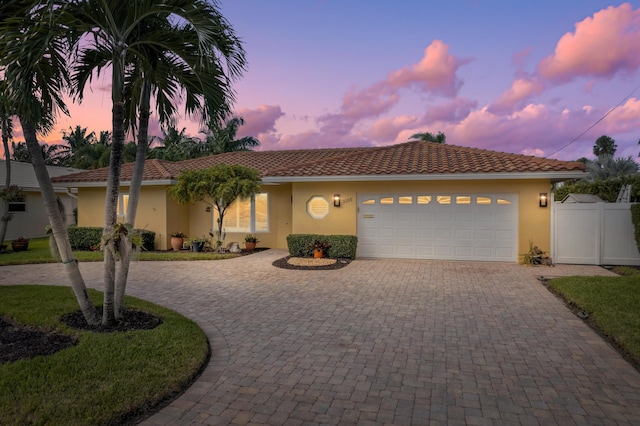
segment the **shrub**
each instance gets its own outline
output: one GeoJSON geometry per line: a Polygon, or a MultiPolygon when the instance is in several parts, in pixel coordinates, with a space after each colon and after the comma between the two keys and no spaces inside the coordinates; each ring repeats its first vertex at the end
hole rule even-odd
{"type": "Polygon", "coordinates": [[[632,204],[631,207],[632,224],[633,222],[635,232],[634,233],[637,246],[640,252],[640,204],[632,204]]]}
{"type": "MultiPolygon", "coordinates": [[[[72,226],[68,228],[69,238],[72,250],[89,251],[99,247],[102,239],[102,227],[80,227],[72,226]]],[[[141,229],[136,229],[135,231],[141,234],[142,244],[143,250],[151,251],[154,250],[155,232],[141,229]]]]}
{"type": "Polygon", "coordinates": [[[357,237],[350,235],[331,235],[309,234],[291,234],[287,236],[287,242],[290,255],[297,257],[313,257],[313,244],[316,240],[322,242],[328,243],[331,247],[325,252],[325,256],[331,258],[343,258],[354,259],[356,255],[357,245],[357,237]]]}
{"type": "Polygon", "coordinates": [[[590,182],[579,181],[571,184],[567,184],[555,190],[555,201],[562,201],[569,193],[588,194],[596,195],[606,202],[614,202],[616,201],[622,185],[631,184],[631,201],[640,199],[640,175],[633,175],[624,177],[590,182]]]}
{"type": "Polygon", "coordinates": [[[102,236],[102,227],[80,227],[72,226],[67,229],[72,250],[88,251],[94,249],[100,245],[102,236]]]}

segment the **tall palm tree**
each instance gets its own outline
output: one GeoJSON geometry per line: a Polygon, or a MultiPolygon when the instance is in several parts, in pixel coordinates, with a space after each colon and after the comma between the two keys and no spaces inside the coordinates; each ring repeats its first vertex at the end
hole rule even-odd
{"type": "MultiPolygon", "coordinates": [[[[138,111],[140,120],[138,148],[129,197],[128,223],[133,223],[148,145],[147,138],[151,96],[154,92],[161,122],[167,120],[175,113],[174,103],[181,90],[185,93],[187,113],[200,112],[206,120],[221,115],[232,95],[229,85],[230,78],[238,76],[244,67],[244,53],[231,28],[214,6],[203,0],[139,0],[132,4],[118,0],[87,0],[77,7],[74,14],[79,21],[87,23],[86,31],[94,39],[86,46],[80,48],[80,56],[75,83],[77,92],[81,97],[85,84],[108,63],[112,70],[113,129],[105,211],[104,239],[105,243],[105,284],[103,322],[110,323],[116,320],[120,302],[114,298],[116,269],[115,257],[117,252],[112,234],[115,225],[125,125],[135,121],[134,111],[138,111]]],[[[120,241],[125,241],[125,253],[128,245],[126,237],[120,241]]]]}
{"type": "Polygon", "coordinates": [[[220,126],[219,121],[210,122],[207,130],[203,131],[206,135],[204,146],[205,155],[217,154],[238,151],[247,151],[260,145],[258,138],[248,136],[237,139],[236,135],[240,126],[245,124],[243,117],[233,117],[226,122],[224,127],[220,126]]]}
{"type": "Polygon", "coordinates": [[[444,144],[446,143],[446,135],[440,131],[435,135],[429,132],[416,133],[411,136],[410,139],[415,140],[419,140],[427,142],[439,143],[444,144]]]}
{"type": "Polygon", "coordinates": [[[64,55],[70,50],[67,37],[73,35],[68,29],[61,27],[61,13],[65,9],[67,2],[60,0],[37,1],[19,0],[8,0],[0,3],[0,73],[4,72],[4,78],[8,85],[8,95],[20,122],[47,213],[60,256],[74,293],[87,322],[93,324],[99,322],[99,317],[95,308],[87,293],[85,284],[70,246],[65,221],[58,208],[57,198],[44,161],[40,145],[37,140],[37,132],[45,133],[50,131],[59,112],[68,112],[62,97],[68,80],[67,71],[68,60],[64,55]]]}
{"type": "MultiPolygon", "coordinates": [[[[5,80],[0,80],[0,122],[2,142],[4,150],[6,168],[6,172],[4,190],[3,194],[8,194],[11,187],[11,160],[9,148],[9,141],[12,137],[13,124],[12,119],[13,114],[8,97],[7,84],[5,80]]],[[[12,217],[9,211],[9,201],[3,198],[0,210],[0,244],[4,243],[8,227],[8,224],[12,217]]]]}

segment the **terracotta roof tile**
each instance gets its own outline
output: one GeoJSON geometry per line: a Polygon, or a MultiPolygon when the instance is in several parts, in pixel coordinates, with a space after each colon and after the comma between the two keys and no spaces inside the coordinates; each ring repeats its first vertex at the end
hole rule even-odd
{"type": "MultiPolygon", "coordinates": [[[[584,163],[572,162],[451,145],[416,141],[406,143],[380,147],[316,149],[275,151],[249,151],[228,153],[178,162],[172,162],[157,160],[148,160],[145,167],[144,180],[169,180],[176,179],[182,171],[192,169],[204,169],[219,164],[237,164],[258,169],[263,178],[276,177],[366,176],[381,175],[405,175],[485,173],[518,173],[584,171],[584,163]]],[[[52,179],[56,182],[106,182],[108,169],[104,168],[72,174],[52,179]]],[[[133,169],[133,162],[122,165],[121,181],[130,181],[133,169]]]]}

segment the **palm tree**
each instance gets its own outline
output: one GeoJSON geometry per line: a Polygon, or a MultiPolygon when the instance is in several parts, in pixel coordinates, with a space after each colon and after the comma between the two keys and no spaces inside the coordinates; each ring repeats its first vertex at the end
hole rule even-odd
{"type": "MultiPolygon", "coordinates": [[[[6,169],[5,184],[3,194],[8,194],[11,187],[11,160],[8,141],[12,138],[12,132],[13,126],[11,105],[8,98],[7,84],[4,80],[0,80],[0,122],[2,142],[4,150],[6,169]]],[[[9,221],[11,220],[12,216],[9,211],[9,201],[3,198],[0,213],[0,244],[3,244],[5,239],[9,221]]]]}
{"type": "Polygon", "coordinates": [[[70,36],[74,35],[65,28],[61,28],[61,14],[66,6],[66,2],[54,0],[33,2],[16,0],[0,2],[0,73],[4,73],[9,98],[19,119],[30,155],[35,174],[39,184],[45,207],[59,252],[74,293],[86,320],[90,325],[99,322],[97,311],[88,296],[85,284],[70,246],[65,222],[59,210],[56,196],[42,154],[42,149],[37,140],[37,132],[45,133],[51,130],[57,114],[61,111],[68,112],[62,97],[68,79],[66,67],[68,63],[65,53],[69,51],[68,39],[60,35],[70,36]]]}
{"type": "Polygon", "coordinates": [[[612,157],[614,156],[617,149],[617,146],[614,139],[606,135],[603,135],[596,139],[593,149],[593,154],[598,157],[605,155],[612,157]]]}
{"type": "Polygon", "coordinates": [[[162,128],[163,136],[160,140],[161,145],[156,147],[151,150],[154,158],[170,161],[178,161],[192,158],[188,155],[192,150],[196,150],[199,142],[185,135],[186,128],[182,128],[180,131],[172,125],[168,125],[162,128]]]}
{"type": "Polygon", "coordinates": [[[222,153],[238,151],[247,151],[260,145],[259,139],[249,136],[237,139],[236,136],[239,127],[245,123],[243,117],[233,117],[227,121],[225,127],[221,127],[218,121],[210,122],[208,129],[202,132],[206,134],[204,155],[218,154],[222,153]]]}
{"type": "Polygon", "coordinates": [[[624,158],[620,157],[614,159],[612,155],[605,154],[601,154],[597,159],[586,163],[586,169],[589,174],[588,180],[603,180],[631,175],[638,173],[638,165],[631,156],[624,158]]]}
{"type": "Polygon", "coordinates": [[[446,142],[446,135],[441,131],[434,135],[429,132],[415,133],[409,138],[413,140],[418,140],[428,142],[438,143],[445,144],[446,142]]]}
{"type": "Polygon", "coordinates": [[[68,144],[62,150],[61,154],[60,154],[65,165],[77,168],[76,163],[78,161],[79,153],[83,148],[95,142],[95,133],[93,132],[87,134],[87,129],[78,125],[74,128],[69,127],[69,131],[63,131],[63,135],[62,139],[68,144]]]}
{"type": "MultiPolygon", "coordinates": [[[[86,83],[108,64],[112,70],[113,128],[105,213],[104,239],[105,243],[105,283],[103,323],[115,322],[118,311],[118,300],[114,301],[116,264],[115,257],[117,250],[112,233],[115,224],[125,126],[129,123],[135,123],[135,110],[140,114],[138,149],[130,189],[127,222],[134,223],[147,146],[147,137],[151,95],[155,92],[155,99],[161,121],[168,121],[175,111],[174,103],[181,90],[185,93],[187,113],[200,112],[206,120],[226,114],[229,100],[233,97],[228,84],[231,78],[238,76],[244,67],[244,53],[230,26],[215,7],[203,0],[139,0],[133,5],[117,0],[87,0],[74,11],[78,21],[88,22],[84,30],[92,35],[93,41],[80,49],[80,57],[75,80],[76,93],[81,97],[86,83]],[[227,75],[221,63],[224,59],[227,75]]],[[[130,247],[125,236],[124,250],[130,247]]]]}

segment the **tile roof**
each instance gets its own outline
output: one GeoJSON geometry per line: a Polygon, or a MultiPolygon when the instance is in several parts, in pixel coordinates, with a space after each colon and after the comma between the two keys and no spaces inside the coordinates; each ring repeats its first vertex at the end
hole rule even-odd
{"type": "MultiPolygon", "coordinates": [[[[572,162],[451,145],[417,141],[410,142],[379,147],[315,149],[275,151],[249,151],[228,153],[178,162],[171,162],[159,160],[148,160],[145,167],[144,180],[176,180],[181,171],[192,169],[203,169],[219,164],[237,164],[258,169],[264,179],[272,178],[303,177],[351,176],[418,175],[475,174],[530,173],[555,172],[584,172],[584,163],[572,162]]],[[[55,178],[54,182],[106,182],[108,169],[103,168],[55,178]]],[[[130,181],[133,169],[133,163],[122,164],[121,181],[130,181]]]]}

